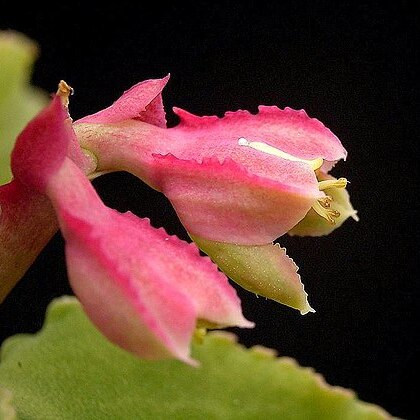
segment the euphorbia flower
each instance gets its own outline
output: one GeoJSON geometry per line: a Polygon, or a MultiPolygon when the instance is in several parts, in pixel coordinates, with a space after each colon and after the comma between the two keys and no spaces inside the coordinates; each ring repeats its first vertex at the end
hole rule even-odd
{"type": "Polygon", "coordinates": [[[190,357],[190,343],[197,324],[212,327],[237,326],[250,328],[253,324],[242,316],[239,299],[227,279],[208,258],[201,257],[195,245],[186,243],[160,229],[153,228],[147,220],[141,219],[130,213],[122,214],[105,206],[85,175],[68,155],[73,134],[67,112],[60,97],[56,95],[48,108],[30,123],[19,137],[12,155],[12,170],[17,180],[27,187],[47,196],[51,200],[66,242],[66,258],[70,282],[90,319],[110,340],[127,350],[147,359],[177,358],[191,364],[195,363],[190,357]]]}
{"type": "Polygon", "coordinates": [[[338,138],[319,121],[311,118],[303,111],[261,106],[256,116],[246,111],[229,112],[223,117],[198,117],[179,109],[173,109],[181,120],[178,126],[168,129],[162,127],[163,115],[160,92],[167,82],[167,78],[143,82],[128,91],[111,107],[75,122],[74,129],[82,145],[97,155],[99,171],[126,170],[136,175],[169,198],[182,222],[195,242],[233,279],[249,290],[299,309],[303,313],[311,311],[295,265],[282,249],[272,244],[275,239],[295,228],[295,233],[318,235],[328,233],[336,222],[355,214],[347,198],[341,203],[348,211],[340,214],[334,206],[333,193],[326,195],[324,191],[333,192],[346,188],[346,178],[323,180],[328,172],[338,160],[345,159],[347,154],[338,138]],[[136,102],[139,92],[154,92],[154,110],[162,114],[156,126],[140,118],[145,108],[144,102],[136,102]],[[300,231],[296,226],[311,213],[328,222],[320,225],[308,223],[300,231]]]}

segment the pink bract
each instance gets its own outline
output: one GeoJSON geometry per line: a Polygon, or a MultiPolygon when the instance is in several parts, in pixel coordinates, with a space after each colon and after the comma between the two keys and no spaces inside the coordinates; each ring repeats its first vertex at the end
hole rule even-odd
{"type": "Polygon", "coordinates": [[[14,180],[8,184],[0,186],[0,303],[24,274],[56,231],[58,226],[53,208],[50,202],[46,197],[27,187],[17,180],[14,180]]]}
{"type": "Polygon", "coordinates": [[[166,122],[161,93],[169,79],[169,75],[161,79],[152,79],[141,82],[132,87],[128,90],[111,106],[92,115],[80,119],[75,123],[115,123],[130,119],[134,119],[162,127],[166,127],[166,122]]]}
{"type": "Polygon", "coordinates": [[[201,320],[208,324],[220,327],[231,326],[252,327],[241,315],[240,302],[234,290],[228,283],[226,278],[211,261],[200,256],[197,247],[170,236],[162,229],[153,229],[148,220],[140,219],[130,213],[121,214],[104,206],[99,199],[88,181],[78,176],[77,169],[68,161],[49,185],[48,192],[55,206],[66,241],[66,251],[70,282],[90,318],[109,339],[123,348],[144,358],[153,359],[175,357],[188,363],[193,363],[189,355],[189,347],[197,322],[201,320]],[[63,187],[67,185],[66,191],[63,195],[63,187]]]}
{"type": "MultiPolygon", "coordinates": [[[[198,117],[177,108],[175,110],[181,120],[177,126],[167,129],[131,118],[110,125],[112,107],[105,109],[107,119],[99,124],[94,114],[76,122],[74,128],[83,146],[99,155],[99,168],[103,170],[126,170],[138,176],[150,185],[162,192],[170,199],[182,222],[190,233],[207,239],[251,245],[271,242],[293,228],[306,214],[316,200],[324,196],[319,190],[315,171],[305,162],[295,161],[241,145],[239,140],[245,138],[251,142],[262,143],[299,159],[323,159],[325,165],[330,166],[336,161],[346,157],[346,152],[337,137],[319,121],[308,117],[304,111],[261,106],[255,115],[245,111],[229,112],[223,117],[198,117]]],[[[135,103],[136,93],[131,96],[130,89],[114,105],[121,101],[126,108],[135,103]]],[[[144,103],[134,106],[131,113],[137,115],[139,107],[145,109],[144,103]]],[[[163,86],[162,81],[156,81],[151,87],[163,86]]],[[[144,85],[148,93],[150,81],[146,81],[144,85]]],[[[114,118],[119,118],[120,114],[117,108],[114,118]]]]}

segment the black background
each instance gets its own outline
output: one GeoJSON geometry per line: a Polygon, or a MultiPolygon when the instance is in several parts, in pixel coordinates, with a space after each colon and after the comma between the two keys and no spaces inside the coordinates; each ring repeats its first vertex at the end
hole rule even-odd
{"type": "MultiPolygon", "coordinates": [[[[307,2],[223,3],[197,2],[191,3],[133,5],[115,4],[98,8],[58,2],[51,8],[21,6],[1,13],[0,28],[19,29],[39,42],[42,51],[34,71],[34,83],[52,93],[59,79],[64,79],[76,89],[70,107],[73,118],[77,119],[111,104],[122,92],[138,81],[171,74],[171,79],[163,94],[170,126],[177,122],[170,108],[179,106],[199,115],[221,115],[227,110],[248,109],[254,112],[259,104],[287,106],[302,108],[325,123],[342,141],[349,152],[349,159],[335,168],[334,174],[351,179],[349,188],[354,206],[359,210],[360,223],[350,221],[326,238],[279,238],[298,265],[312,304],[318,312],[301,317],[298,312],[239,290],[246,316],[258,324],[253,331],[238,331],[241,341],[247,345],[260,344],[277,349],[280,354],[295,357],[303,366],[311,366],[324,375],[329,383],[351,388],[364,400],[382,405],[394,415],[416,419],[417,392],[412,385],[419,362],[418,259],[418,132],[417,115],[418,19],[410,2],[307,2]]],[[[4,338],[14,333],[35,331],[41,326],[45,308],[52,297],[71,292],[67,283],[61,237],[57,234],[0,309],[0,336],[4,338]]],[[[94,183],[107,205],[151,218],[155,226],[161,226],[185,239],[185,233],[167,200],[130,175],[119,173],[96,179],[94,183]]]]}

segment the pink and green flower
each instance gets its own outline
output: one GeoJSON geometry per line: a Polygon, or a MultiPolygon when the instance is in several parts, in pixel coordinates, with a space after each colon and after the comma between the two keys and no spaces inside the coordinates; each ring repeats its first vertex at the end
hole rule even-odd
{"type": "Polygon", "coordinates": [[[346,159],[347,153],[338,138],[318,120],[308,117],[304,110],[280,109],[274,106],[261,106],[255,115],[245,111],[229,112],[223,117],[198,117],[179,109],[173,109],[180,118],[179,125],[168,129],[163,124],[165,116],[160,92],[168,81],[168,77],[158,80],[150,80],[134,86],[109,108],[75,122],[73,127],[82,146],[94,153],[98,159],[97,171],[127,170],[168,197],[193,240],[212,258],[227,275],[250,291],[298,309],[303,313],[311,311],[296,266],[283,249],[272,243],[285,233],[312,235],[328,234],[350,216],[357,218],[345,191],[346,178],[333,179],[327,172],[341,159],[346,159]]]}
{"type": "Polygon", "coordinates": [[[0,290],[2,299],[23,274],[59,225],[66,240],[66,253],[70,283],[90,318],[109,339],[129,351],[146,358],[174,357],[190,363],[189,346],[196,327],[253,326],[242,316],[239,298],[221,271],[248,290],[297,309],[303,314],[312,311],[294,262],[279,245],[273,242],[284,234],[317,236],[329,233],[350,217],[357,218],[345,189],[348,180],[329,176],[330,169],[347,154],[338,138],[318,120],[309,117],[305,112],[262,105],[255,115],[245,111],[229,112],[223,117],[198,117],[179,109],[173,109],[181,120],[177,126],[167,129],[161,92],[168,81],[167,77],[138,83],[107,109],[73,122],[68,115],[67,106],[70,89],[63,81],[49,106],[30,122],[18,139],[12,155],[13,182],[0,187],[1,218],[0,223],[0,271],[3,281],[0,290]],[[128,171],[168,197],[195,244],[188,244],[130,213],[121,214],[104,205],[88,180],[104,173],[121,170],[128,171]],[[200,256],[197,246],[212,259],[200,256]]]}

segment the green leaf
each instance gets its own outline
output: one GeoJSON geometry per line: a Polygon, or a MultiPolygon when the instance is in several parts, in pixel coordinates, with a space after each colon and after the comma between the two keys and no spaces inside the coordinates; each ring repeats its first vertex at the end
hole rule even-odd
{"type": "Polygon", "coordinates": [[[3,344],[0,367],[0,386],[12,391],[14,404],[19,419],[204,419],[256,419],[267,418],[296,419],[385,419],[391,417],[379,407],[358,401],[353,392],[327,385],[321,377],[310,369],[300,367],[291,358],[276,358],[271,350],[260,348],[247,349],[240,345],[227,333],[211,333],[194,345],[194,357],[201,361],[201,367],[194,368],[177,361],[148,362],[137,359],[106,341],[89,322],[76,299],[65,297],[53,302],[48,309],[46,323],[41,331],[34,335],[21,335],[10,338],[3,344]]]}
{"type": "Polygon", "coordinates": [[[16,419],[16,414],[15,410],[12,405],[11,400],[12,402],[12,393],[6,389],[0,388],[0,420],[12,420],[16,419]]]}
{"type": "Polygon", "coordinates": [[[12,31],[0,31],[0,185],[9,182],[11,178],[10,161],[10,154],[14,144],[16,137],[24,127],[47,102],[47,96],[38,89],[31,87],[29,83],[32,67],[38,52],[36,44],[22,34],[12,31]]]}

